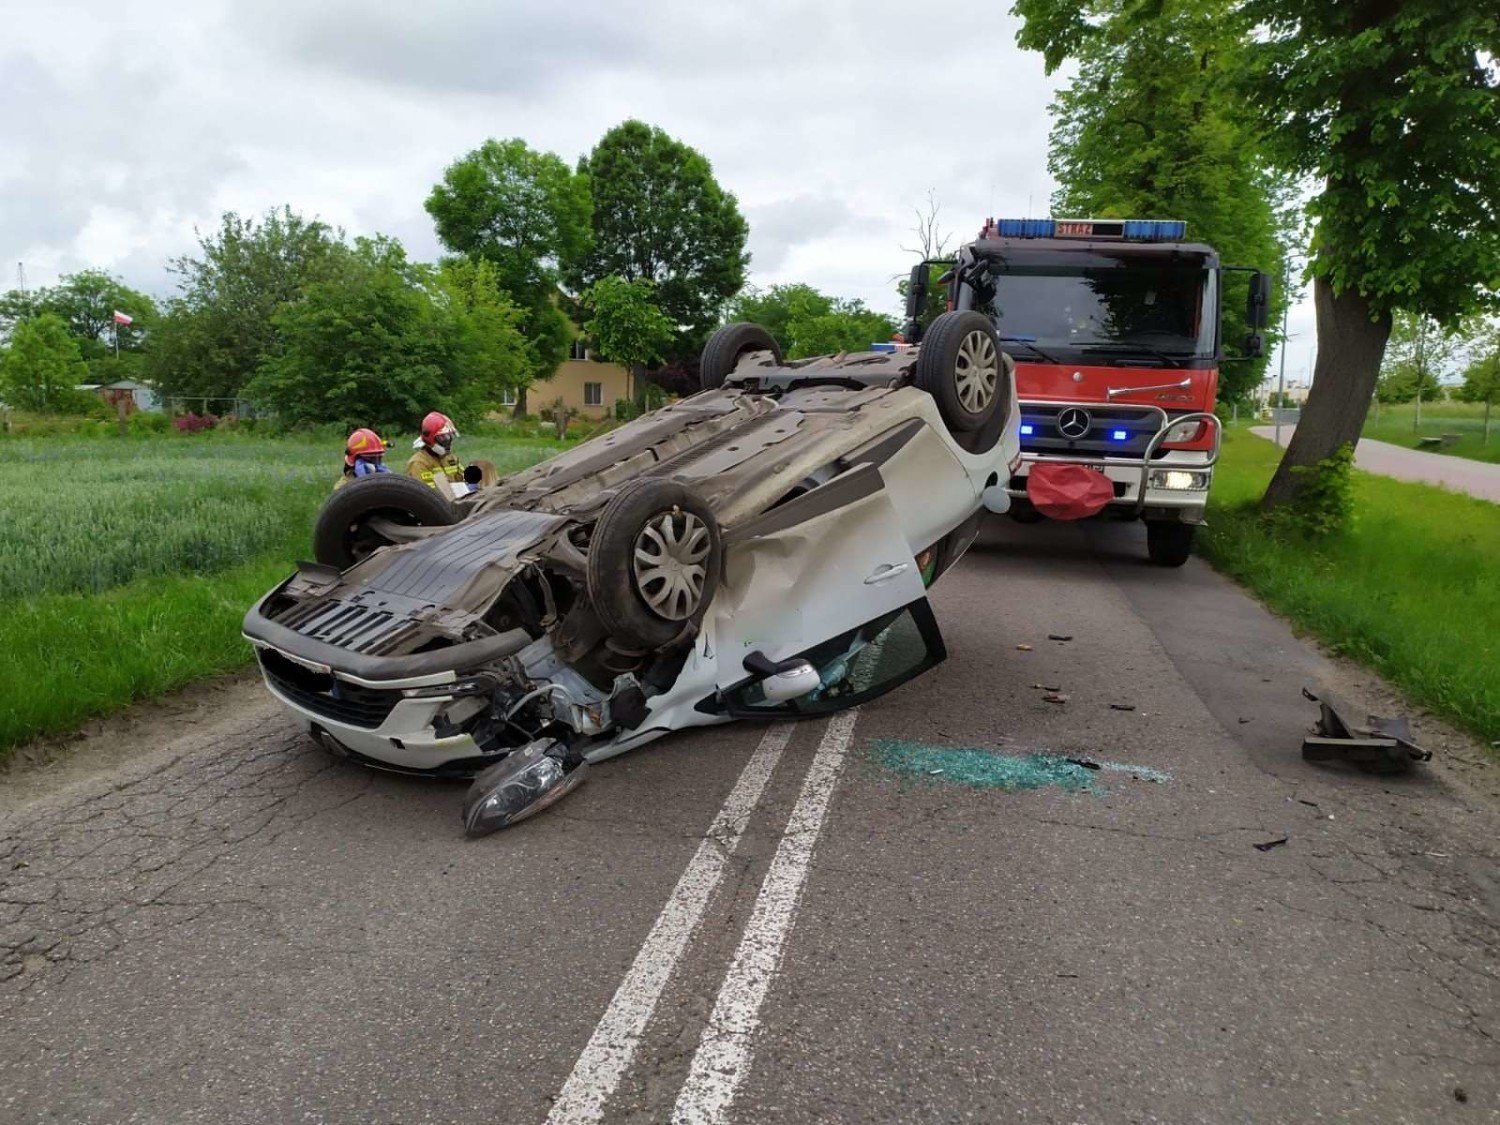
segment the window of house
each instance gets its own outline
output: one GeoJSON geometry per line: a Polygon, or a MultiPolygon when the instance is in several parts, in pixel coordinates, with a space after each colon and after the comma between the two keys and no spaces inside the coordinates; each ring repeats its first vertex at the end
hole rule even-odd
{"type": "Polygon", "coordinates": [[[571,346],[570,353],[570,358],[576,360],[584,360],[588,358],[586,342],[582,337],[574,340],[571,346]]]}
{"type": "Polygon", "coordinates": [[[584,382],[584,406],[602,406],[602,382],[584,382]]]}
{"type": "Polygon", "coordinates": [[[512,406],[516,405],[518,400],[516,391],[512,388],[504,388],[501,393],[500,403],[504,406],[512,406]]]}

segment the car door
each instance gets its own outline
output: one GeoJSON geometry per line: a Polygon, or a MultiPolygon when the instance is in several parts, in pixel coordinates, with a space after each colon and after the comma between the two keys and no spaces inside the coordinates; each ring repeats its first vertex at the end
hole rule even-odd
{"type": "Polygon", "coordinates": [[[715,602],[713,635],[718,648],[718,703],[727,713],[743,717],[803,717],[822,715],[874,699],[944,659],[945,653],[917,563],[876,468],[864,463],[733,531],[726,540],[723,594],[715,602]],[[745,668],[744,660],[754,652],[773,663],[803,658],[819,673],[820,687],[801,698],[772,704],[757,691],[761,676],[745,668]]]}

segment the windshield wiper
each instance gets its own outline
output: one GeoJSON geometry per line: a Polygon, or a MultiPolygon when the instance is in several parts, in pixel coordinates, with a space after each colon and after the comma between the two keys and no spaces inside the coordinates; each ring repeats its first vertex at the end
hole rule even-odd
{"type": "Polygon", "coordinates": [[[1191,353],[1167,353],[1151,346],[1132,343],[1119,342],[1089,345],[1080,349],[1086,352],[1130,352],[1146,354],[1170,366],[1181,366],[1184,361],[1192,357],[1191,353]]]}
{"type": "Polygon", "coordinates": [[[1029,348],[1031,352],[1046,362],[1056,364],[1061,363],[1058,359],[1036,345],[1034,337],[1008,336],[1002,335],[997,338],[1003,343],[1017,343],[1029,348]]]}

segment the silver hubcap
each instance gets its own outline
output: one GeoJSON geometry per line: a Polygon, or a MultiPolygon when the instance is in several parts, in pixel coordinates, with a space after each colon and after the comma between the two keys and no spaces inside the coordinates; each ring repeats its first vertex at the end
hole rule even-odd
{"type": "Polygon", "coordinates": [[[996,394],[999,366],[997,349],[988,334],[977,330],[966,335],[959,347],[955,363],[955,383],[960,403],[968,413],[979,414],[989,407],[996,394]]]}
{"type": "Polygon", "coordinates": [[[675,507],[652,518],[638,535],[634,546],[633,573],[637,586],[650,609],[661,617],[674,621],[687,619],[696,611],[702,599],[711,544],[708,528],[696,517],[675,507]]]}

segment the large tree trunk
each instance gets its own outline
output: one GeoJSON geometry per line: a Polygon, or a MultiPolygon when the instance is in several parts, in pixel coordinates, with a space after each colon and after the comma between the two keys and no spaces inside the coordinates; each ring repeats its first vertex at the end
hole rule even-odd
{"type": "Polygon", "coordinates": [[[1301,475],[1290,471],[1296,466],[1313,466],[1333,455],[1343,444],[1357,442],[1375,389],[1385,346],[1392,326],[1389,312],[1373,318],[1368,301],[1353,291],[1335,295],[1326,279],[1318,276],[1314,282],[1318,350],[1312,386],[1289,446],[1262,500],[1262,507],[1273,507],[1293,501],[1301,484],[1301,475]]]}

